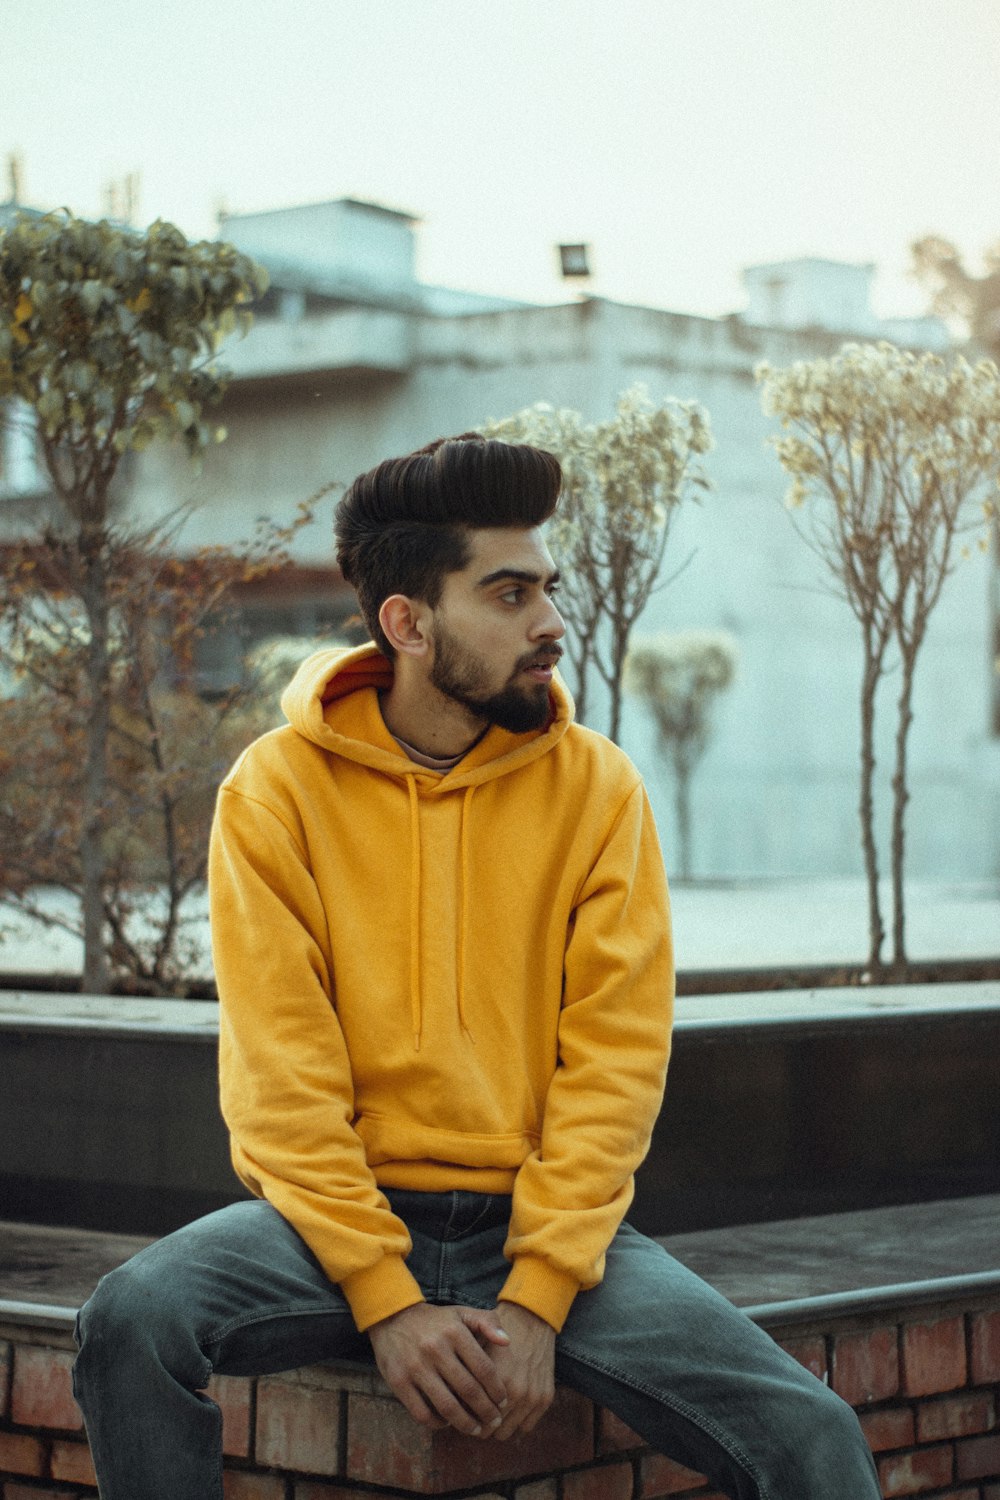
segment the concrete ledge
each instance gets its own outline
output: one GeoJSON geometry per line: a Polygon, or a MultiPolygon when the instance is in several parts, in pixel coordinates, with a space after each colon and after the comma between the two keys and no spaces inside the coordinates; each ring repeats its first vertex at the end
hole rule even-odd
{"type": "MultiPolygon", "coordinates": [[[[873,1308],[900,1309],[961,1298],[969,1304],[1000,1292],[1000,1195],[990,1195],[732,1227],[657,1238],[662,1246],[764,1326],[777,1327],[821,1317],[865,1314],[873,1308]]],[[[0,1221],[0,1322],[69,1327],[100,1277],[150,1243],[150,1238],[0,1221]]]]}
{"type": "MultiPolygon", "coordinates": [[[[677,999],[675,1026],[684,1032],[698,1032],[733,1026],[816,1026],[827,1028],[866,1019],[913,1021],[919,1018],[1000,1010],[1000,982],[983,981],[964,983],[828,988],[731,994],[682,996],[677,999]]],[[[218,1033],[218,1007],[214,1001],[159,999],[18,990],[0,990],[0,1031],[32,1031],[72,1034],[90,1030],[104,1036],[148,1036],[153,1033],[175,1040],[193,1039],[216,1041],[218,1033]]]]}

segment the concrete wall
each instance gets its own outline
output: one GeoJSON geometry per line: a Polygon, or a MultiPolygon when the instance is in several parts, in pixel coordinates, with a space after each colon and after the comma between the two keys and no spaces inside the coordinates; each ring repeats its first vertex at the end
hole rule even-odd
{"type": "MultiPolygon", "coordinates": [[[[747,997],[745,1017],[677,1021],[666,1098],[636,1184],[631,1221],[646,1233],[658,1234],[1000,1191],[1000,1126],[995,1103],[995,1061],[1000,1040],[1000,1004],[970,987],[944,996],[939,1007],[907,1004],[906,991],[874,991],[869,1014],[860,1017],[838,1004],[836,990],[801,999],[795,1015],[755,1021],[753,997],[747,997]]],[[[6,1146],[0,1170],[1,1217],[126,1233],[161,1234],[245,1194],[233,1172],[217,1099],[217,1010],[210,1002],[128,1001],[120,1020],[85,1019],[73,996],[54,1010],[0,1019],[0,1135],[6,1146]]]]}

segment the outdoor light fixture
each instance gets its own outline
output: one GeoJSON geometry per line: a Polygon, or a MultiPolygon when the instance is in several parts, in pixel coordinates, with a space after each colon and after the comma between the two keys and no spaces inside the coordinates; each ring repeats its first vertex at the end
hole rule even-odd
{"type": "Polygon", "coordinates": [[[585,278],[590,276],[589,256],[590,246],[584,242],[575,244],[561,244],[557,246],[559,256],[561,275],[565,278],[585,278]]]}

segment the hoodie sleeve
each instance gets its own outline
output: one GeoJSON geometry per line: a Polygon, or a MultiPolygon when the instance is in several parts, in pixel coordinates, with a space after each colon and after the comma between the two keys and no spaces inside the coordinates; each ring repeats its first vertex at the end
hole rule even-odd
{"type": "Polygon", "coordinates": [[[354,1104],[351,1068],[335,1009],[327,930],[322,904],[303,849],[277,813],[228,782],[220,792],[210,846],[209,879],[213,952],[220,1002],[220,1098],[237,1174],[253,1193],[268,1200],[303,1237],[331,1280],[340,1284],[361,1330],[423,1298],[404,1260],[412,1245],[405,1225],[391,1211],[366,1162],[363,1146],[353,1127],[354,1104]]]}
{"type": "Polygon", "coordinates": [[[525,1305],[559,1330],[578,1290],[597,1285],[603,1276],[605,1252],[633,1198],[633,1173],[645,1156],[662,1098],[670,1046],[674,977],[667,885],[652,815],[644,787],[639,783],[625,802],[581,890],[569,931],[565,959],[565,989],[559,1024],[559,1062],[547,1094],[539,1148],[526,1159],[515,1181],[511,1227],[505,1251],[514,1263],[500,1298],[525,1305]]]}

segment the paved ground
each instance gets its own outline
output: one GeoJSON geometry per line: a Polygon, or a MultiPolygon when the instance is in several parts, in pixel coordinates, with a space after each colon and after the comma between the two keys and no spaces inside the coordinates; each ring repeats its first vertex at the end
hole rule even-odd
{"type": "MultiPolygon", "coordinates": [[[[676,885],[672,893],[678,967],[683,969],[748,968],[784,965],[864,962],[868,947],[867,892],[861,880],[774,881],[676,885]]],[[[969,885],[912,883],[907,890],[907,949],[911,959],[979,958],[1000,955],[1000,883],[969,885]]],[[[888,926],[891,919],[891,897],[887,888],[883,895],[883,922],[888,926]]],[[[883,956],[890,957],[888,943],[883,956]]]]}
{"type": "MultiPolygon", "coordinates": [[[[867,955],[867,896],[862,880],[778,880],[675,884],[672,894],[678,967],[684,970],[750,968],[789,965],[863,962],[867,955]]],[[[916,959],[1000,957],[1000,882],[958,885],[915,882],[908,887],[907,924],[909,958],[916,959]]],[[[63,932],[43,929],[11,914],[0,915],[0,969],[8,972],[79,973],[80,943],[63,932]]],[[[207,955],[205,921],[199,917],[194,926],[207,955]]],[[[891,903],[887,888],[883,901],[884,921],[890,923],[891,903]]]]}

